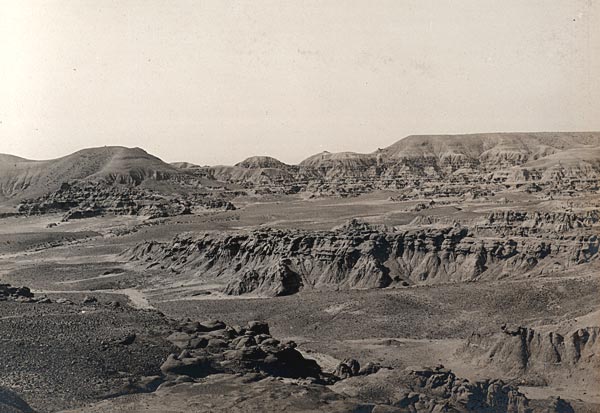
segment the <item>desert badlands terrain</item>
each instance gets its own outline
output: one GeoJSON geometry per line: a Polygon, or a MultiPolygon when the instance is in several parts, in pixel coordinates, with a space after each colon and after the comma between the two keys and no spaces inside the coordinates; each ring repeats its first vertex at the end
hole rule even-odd
{"type": "Polygon", "coordinates": [[[139,148],[110,147],[90,148],[54,160],[36,161],[0,154],[0,361],[0,412],[566,412],[600,412],[600,132],[410,136],[368,154],[322,152],[292,166],[267,156],[251,157],[232,166],[204,166],[181,162],[169,164],[139,148]]]}

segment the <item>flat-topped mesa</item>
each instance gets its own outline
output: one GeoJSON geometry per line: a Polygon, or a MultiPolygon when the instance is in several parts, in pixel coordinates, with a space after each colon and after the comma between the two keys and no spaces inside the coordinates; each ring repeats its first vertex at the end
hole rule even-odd
{"type": "Polygon", "coordinates": [[[583,236],[572,239],[476,238],[467,227],[431,228],[387,231],[355,222],[331,231],[274,230],[265,229],[235,233],[207,233],[196,235],[182,235],[167,243],[143,243],[123,253],[123,258],[142,262],[150,267],[159,266],[222,285],[226,294],[237,295],[249,293],[273,296],[293,294],[303,289],[327,289],[378,288],[415,284],[430,284],[516,277],[529,273],[550,273],[597,259],[599,240],[594,236],[583,236]]]}
{"type": "Polygon", "coordinates": [[[452,154],[459,155],[465,159],[470,159],[482,161],[511,161],[516,163],[536,159],[569,149],[587,147],[600,146],[600,132],[557,132],[555,133],[493,133],[450,135],[413,135],[400,140],[381,151],[386,158],[398,159],[423,156],[428,157],[442,158],[452,154]]]}
{"type": "Polygon", "coordinates": [[[370,168],[377,165],[377,157],[372,154],[362,154],[351,152],[347,152],[333,153],[325,151],[310,157],[302,161],[298,166],[305,168],[325,169],[340,168],[352,170],[360,170],[370,168]]]}

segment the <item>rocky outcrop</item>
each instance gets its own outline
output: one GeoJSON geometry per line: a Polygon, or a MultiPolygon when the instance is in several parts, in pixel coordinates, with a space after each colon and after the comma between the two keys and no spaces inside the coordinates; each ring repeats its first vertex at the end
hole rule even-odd
{"type": "Polygon", "coordinates": [[[190,214],[194,208],[231,210],[236,208],[229,201],[209,195],[198,194],[191,196],[182,196],[162,194],[147,189],[123,186],[114,186],[97,184],[93,185],[78,183],[63,183],[59,190],[35,199],[24,200],[18,207],[18,212],[25,215],[37,215],[49,213],[66,212],[62,221],[87,218],[104,215],[136,215],[154,218],[190,214]]]}
{"type": "Polygon", "coordinates": [[[440,365],[436,367],[412,367],[405,370],[390,370],[384,369],[368,377],[355,376],[335,384],[333,388],[337,392],[366,401],[392,406],[400,411],[413,412],[493,412],[528,413],[534,411],[529,405],[529,400],[514,386],[500,380],[484,380],[473,382],[458,377],[449,370],[440,365]]]}
{"type": "Polygon", "coordinates": [[[219,321],[203,322],[189,322],[180,324],[178,330],[167,339],[182,350],[179,354],[171,354],[160,368],[170,381],[181,380],[180,375],[195,379],[205,377],[212,374],[229,373],[260,373],[266,376],[297,378],[311,378],[316,381],[323,382],[334,379],[330,376],[326,377],[317,363],[313,360],[305,359],[300,352],[295,349],[296,345],[293,341],[283,343],[271,336],[268,325],[263,322],[251,322],[244,327],[230,327],[219,321]]]}
{"type": "Polygon", "coordinates": [[[410,369],[405,380],[410,390],[426,394],[426,398],[410,396],[410,393],[398,403],[402,404],[416,404],[417,410],[419,405],[436,403],[438,398],[446,399],[452,404],[456,405],[457,410],[464,409],[468,411],[496,411],[520,413],[530,412],[527,398],[514,387],[500,380],[485,380],[472,383],[465,379],[457,378],[451,371],[440,366],[433,368],[410,369]]]}
{"type": "Polygon", "coordinates": [[[563,233],[579,229],[589,229],[600,220],[600,212],[597,210],[590,210],[578,213],[572,212],[553,212],[502,210],[492,212],[488,215],[484,224],[477,226],[481,229],[485,229],[492,228],[497,233],[505,235],[511,235],[532,236],[536,234],[551,232],[556,233],[563,233]]]}
{"type": "Polygon", "coordinates": [[[501,333],[490,336],[484,336],[474,333],[468,340],[465,346],[461,351],[465,352],[469,358],[474,357],[477,363],[484,366],[491,365],[510,375],[517,377],[537,374],[550,382],[557,373],[567,374],[574,371],[583,372],[598,372],[600,365],[600,327],[592,327],[580,328],[565,334],[561,334],[555,331],[538,331],[532,328],[517,326],[503,326],[501,333]]]}
{"type": "Polygon", "coordinates": [[[499,380],[485,380],[472,383],[465,379],[457,378],[451,371],[440,366],[432,368],[413,368],[402,371],[386,369],[376,364],[369,363],[362,368],[357,360],[347,359],[340,363],[333,373],[325,373],[315,361],[304,358],[293,342],[281,342],[270,335],[268,324],[254,320],[243,327],[228,326],[219,321],[193,322],[189,320],[178,324],[178,329],[167,338],[182,351],[178,354],[171,354],[160,368],[168,386],[186,382],[191,382],[217,374],[258,374],[259,378],[272,377],[284,377],[294,379],[308,379],[310,383],[324,385],[336,384],[331,388],[336,392],[352,396],[366,403],[404,409],[403,411],[424,412],[452,411],[457,412],[497,412],[524,413],[531,412],[528,399],[513,386],[499,380]],[[394,386],[393,394],[381,394],[389,386],[394,386]],[[368,391],[376,386],[379,391],[368,391]]]}
{"type": "Polygon", "coordinates": [[[358,360],[354,359],[345,359],[337,366],[333,374],[337,377],[341,379],[345,379],[351,377],[373,374],[377,372],[382,368],[380,364],[376,363],[368,363],[362,368],[358,360]]]}
{"type": "Polygon", "coordinates": [[[265,295],[285,295],[295,293],[304,288],[381,288],[393,285],[428,284],[516,277],[532,271],[548,273],[588,262],[597,257],[599,242],[597,236],[582,236],[548,240],[523,238],[507,239],[476,238],[466,226],[405,230],[393,230],[375,227],[353,221],[348,225],[329,231],[308,231],[263,229],[238,233],[206,233],[198,235],[182,234],[169,243],[145,242],[123,253],[122,258],[142,262],[151,267],[159,265],[163,268],[226,284],[225,292],[234,295],[253,293],[265,295]]]}

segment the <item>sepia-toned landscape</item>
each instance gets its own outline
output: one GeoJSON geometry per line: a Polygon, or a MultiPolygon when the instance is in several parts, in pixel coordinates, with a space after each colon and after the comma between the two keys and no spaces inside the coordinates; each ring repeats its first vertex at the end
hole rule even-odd
{"type": "Polygon", "coordinates": [[[0,0],[0,413],[600,413],[600,29],[600,0],[0,0]]]}
{"type": "Polygon", "coordinates": [[[253,156],[232,166],[202,166],[187,162],[167,163],[142,149],[110,146],[85,149],[57,159],[36,161],[0,154],[0,360],[0,411],[5,412],[390,412],[596,412],[600,410],[600,238],[600,132],[549,132],[410,136],[368,153],[318,153],[293,166],[268,156],[253,156]]]}

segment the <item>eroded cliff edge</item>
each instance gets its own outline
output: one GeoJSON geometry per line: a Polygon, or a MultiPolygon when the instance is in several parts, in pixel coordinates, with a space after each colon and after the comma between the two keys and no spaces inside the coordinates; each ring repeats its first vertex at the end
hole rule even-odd
{"type": "Polygon", "coordinates": [[[330,289],[375,288],[483,280],[495,280],[514,277],[546,275],[584,264],[597,259],[600,242],[595,234],[585,231],[575,235],[553,233],[553,237],[508,237],[504,235],[488,236],[489,228],[477,229],[459,225],[437,228],[394,229],[352,221],[347,224],[329,231],[259,229],[241,232],[189,234],[181,234],[169,242],[144,242],[124,252],[121,257],[144,265],[148,268],[157,268],[224,285],[223,291],[229,295],[254,294],[276,296],[296,293],[303,289],[330,289]]]}

